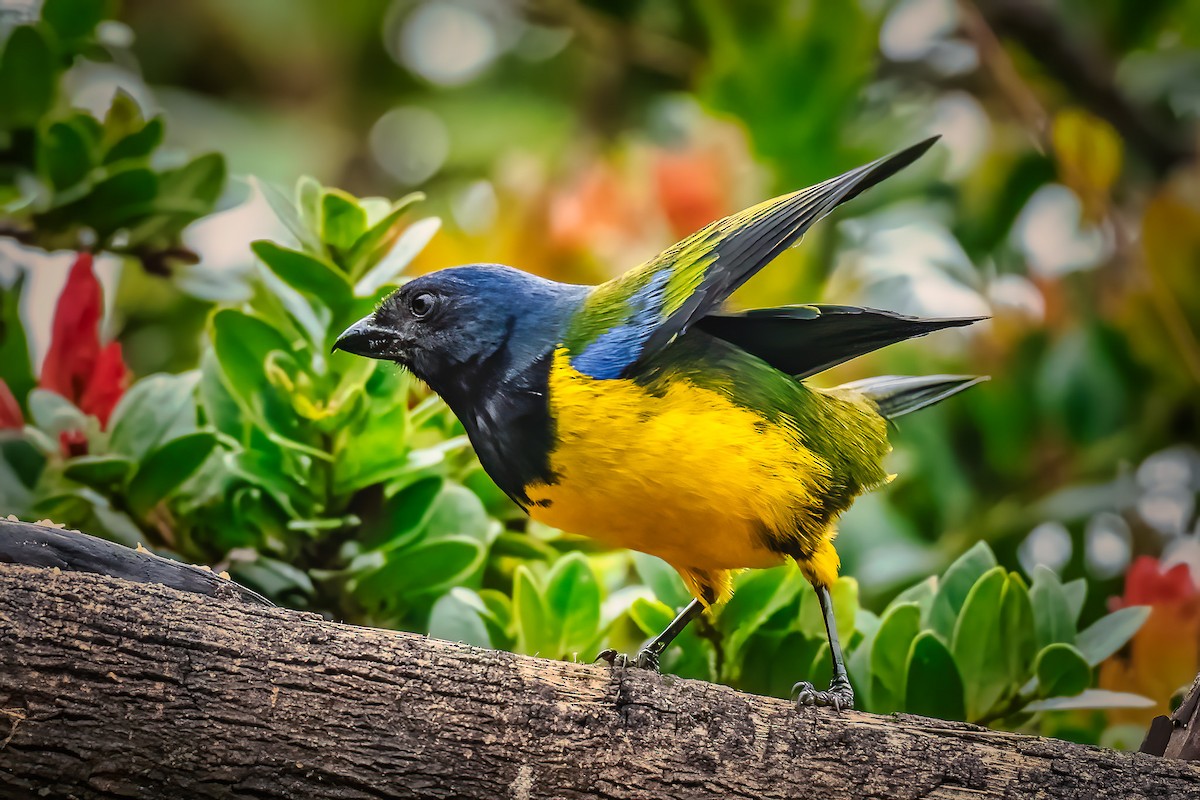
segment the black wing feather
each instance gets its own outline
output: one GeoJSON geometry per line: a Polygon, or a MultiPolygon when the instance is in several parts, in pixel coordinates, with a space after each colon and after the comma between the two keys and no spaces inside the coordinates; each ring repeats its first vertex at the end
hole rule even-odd
{"type": "Polygon", "coordinates": [[[887,311],[843,305],[803,305],[707,315],[696,324],[699,329],[733,344],[771,364],[775,368],[799,378],[807,377],[859,356],[901,341],[944,329],[969,325],[986,317],[962,317],[931,319],[908,316],[887,311]]]}
{"type": "MultiPolygon", "coordinates": [[[[677,246],[693,245],[715,236],[717,243],[710,249],[715,259],[695,292],[673,313],[660,322],[645,341],[640,354],[641,360],[651,356],[705,315],[720,306],[729,295],[784,251],[795,244],[812,225],[838,206],[852,199],[908,166],[929,150],[940,137],[934,136],[919,143],[806,189],[732,216],[698,232],[677,246]]],[[[674,260],[674,248],[650,263],[648,269],[655,269],[674,260]]]]}

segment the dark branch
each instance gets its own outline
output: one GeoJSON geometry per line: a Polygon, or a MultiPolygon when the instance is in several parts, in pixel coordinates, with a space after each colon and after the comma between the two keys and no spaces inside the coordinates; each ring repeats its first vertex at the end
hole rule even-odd
{"type": "Polygon", "coordinates": [[[1132,147],[1142,155],[1158,175],[1164,174],[1177,164],[1191,160],[1196,154],[1181,130],[1177,135],[1168,123],[1151,109],[1141,107],[1118,90],[1113,63],[1096,43],[1086,40],[1079,30],[1071,28],[1045,4],[1034,0],[979,0],[978,5],[985,18],[998,35],[1017,42],[1069,91],[1072,98],[1112,124],[1132,147]]]}

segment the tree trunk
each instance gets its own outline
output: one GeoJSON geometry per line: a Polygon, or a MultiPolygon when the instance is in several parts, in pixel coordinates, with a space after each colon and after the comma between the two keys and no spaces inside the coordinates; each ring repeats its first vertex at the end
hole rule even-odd
{"type": "Polygon", "coordinates": [[[1200,796],[1200,764],[1106,750],[930,719],[796,708],[786,701],[743,694],[722,686],[625,669],[542,660],[386,631],[355,627],[253,602],[238,594],[196,592],[133,580],[55,567],[0,563],[0,797],[303,798],[791,798],[1194,798],[1200,796]]]}

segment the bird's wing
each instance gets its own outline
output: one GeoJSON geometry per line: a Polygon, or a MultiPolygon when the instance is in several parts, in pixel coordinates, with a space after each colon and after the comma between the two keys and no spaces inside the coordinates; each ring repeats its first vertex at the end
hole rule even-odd
{"type": "Polygon", "coordinates": [[[800,305],[705,316],[695,324],[698,329],[729,342],[762,359],[781,371],[799,378],[807,377],[864,354],[898,342],[947,328],[969,325],[986,317],[920,318],[874,309],[839,305],[800,305]]]}
{"type": "Polygon", "coordinates": [[[582,373],[602,379],[626,376],[638,362],[659,351],[698,320],[715,310],[732,292],[801,237],[809,227],[835,207],[899,171],[922,155],[936,141],[936,137],[801,191],[770,200],[706,226],[639,267],[592,290],[569,327],[565,341],[573,366],[582,373]]]}

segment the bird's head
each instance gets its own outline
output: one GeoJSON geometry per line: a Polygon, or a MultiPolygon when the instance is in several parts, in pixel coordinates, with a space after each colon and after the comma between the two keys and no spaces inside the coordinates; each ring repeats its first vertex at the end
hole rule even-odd
{"type": "Polygon", "coordinates": [[[333,347],[358,355],[396,362],[406,367],[445,397],[460,391],[477,391],[480,380],[504,379],[507,371],[531,363],[554,346],[558,331],[587,288],[556,283],[501,265],[471,265],[445,269],[413,279],[384,300],[377,310],[354,324],[341,334],[333,347]]]}

